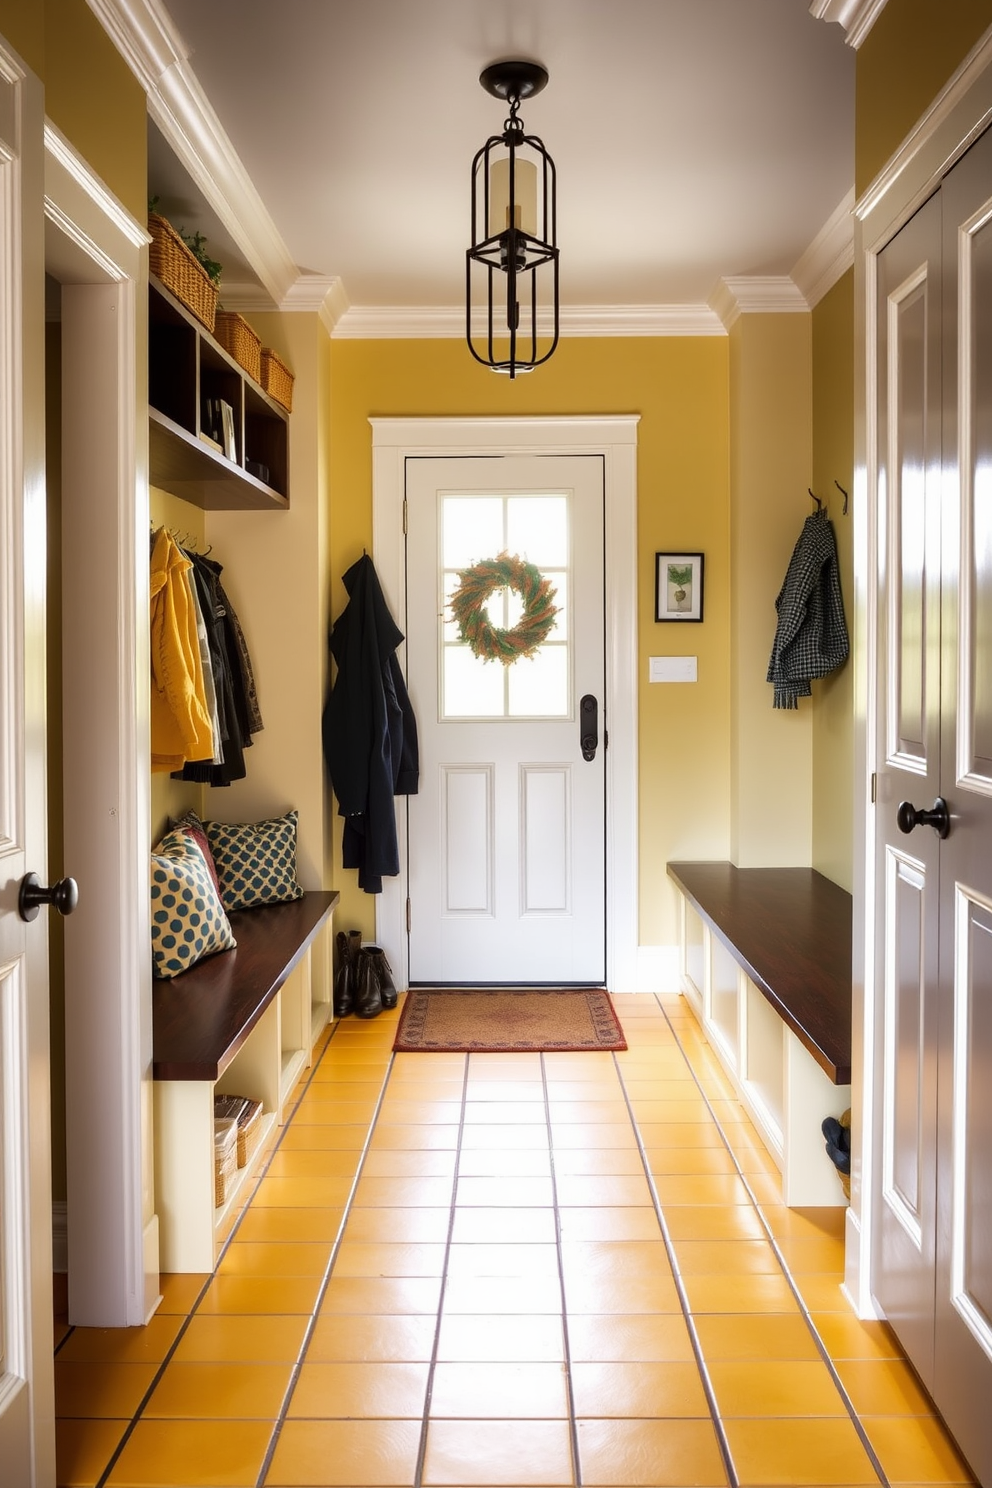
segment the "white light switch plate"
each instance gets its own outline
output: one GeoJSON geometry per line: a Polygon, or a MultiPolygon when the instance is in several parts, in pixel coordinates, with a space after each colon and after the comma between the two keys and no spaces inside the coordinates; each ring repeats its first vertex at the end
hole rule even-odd
{"type": "Polygon", "coordinates": [[[669,682],[697,682],[697,656],[663,656],[665,657],[649,657],[649,683],[669,682]]]}

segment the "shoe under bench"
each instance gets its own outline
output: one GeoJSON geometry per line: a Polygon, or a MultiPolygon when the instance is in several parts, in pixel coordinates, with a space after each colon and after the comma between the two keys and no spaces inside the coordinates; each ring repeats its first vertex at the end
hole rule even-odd
{"type": "Polygon", "coordinates": [[[781,1170],[784,1202],[792,1207],[842,1205],[847,1201],[838,1173],[826,1153],[820,1125],[826,1116],[838,1117],[851,1105],[852,975],[852,896],[821,874],[809,868],[741,868],[722,862],[669,862],[668,873],[680,894],[680,977],[683,992],[733,1082],[738,1095],[781,1170]]]}
{"type": "Polygon", "coordinates": [[[331,1016],[332,981],[331,954],[333,913],[339,893],[313,890],[295,901],[234,912],[229,916],[238,946],[206,958],[174,979],[153,983],[153,1070],[156,1199],[162,1271],[208,1273],[239,1209],[245,1185],[253,1178],[273,1127],[283,1121],[283,1107],[302,1070],[311,1064],[315,1042],[331,1016]],[[214,1146],[214,1093],[236,1094],[263,1102],[263,1130],[252,1157],[226,1188],[223,1205],[215,1205],[214,1146]]]}

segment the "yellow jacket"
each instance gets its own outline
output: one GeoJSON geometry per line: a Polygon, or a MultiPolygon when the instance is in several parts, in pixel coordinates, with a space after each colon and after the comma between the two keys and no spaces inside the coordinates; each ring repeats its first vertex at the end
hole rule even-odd
{"type": "Polygon", "coordinates": [[[151,771],[166,772],[181,769],[187,760],[211,759],[215,751],[197,634],[195,602],[188,573],[192,565],[163,526],[156,535],[151,559],[150,612],[151,644],[151,771]]]}

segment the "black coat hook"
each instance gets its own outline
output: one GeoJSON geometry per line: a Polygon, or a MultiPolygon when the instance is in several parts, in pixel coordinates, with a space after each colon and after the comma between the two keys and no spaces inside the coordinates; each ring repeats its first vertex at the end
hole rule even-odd
{"type": "Polygon", "coordinates": [[[808,488],[808,494],[815,503],[817,508],[817,515],[825,511],[824,505],[820,498],[815,495],[811,488],[808,488]]]}
{"type": "Polygon", "coordinates": [[[844,499],[843,501],[842,514],[847,516],[848,512],[848,507],[849,497],[848,493],[835,478],[834,483],[837,488],[841,493],[844,499]]]}

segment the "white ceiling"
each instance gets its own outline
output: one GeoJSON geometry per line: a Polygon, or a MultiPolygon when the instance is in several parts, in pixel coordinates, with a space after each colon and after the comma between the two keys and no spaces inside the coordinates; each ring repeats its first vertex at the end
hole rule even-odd
{"type": "MultiPolygon", "coordinates": [[[[352,306],[454,306],[463,298],[471,157],[489,134],[499,132],[507,109],[477,83],[482,67],[503,56],[541,60],[551,74],[547,90],[520,110],[529,132],[540,134],[557,165],[563,306],[703,305],[724,276],[787,275],[854,183],[854,55],[841,26],[812,18],[806,0],[448,0],[166,0],[164,6],[190,51],[190,64],[301,273],[340,278],[352,306]]],[[[257,278],[250,256],[223,227],[153,130],[149,179],[169,215],[206,230],[229,281],[257,278]]]]}

